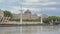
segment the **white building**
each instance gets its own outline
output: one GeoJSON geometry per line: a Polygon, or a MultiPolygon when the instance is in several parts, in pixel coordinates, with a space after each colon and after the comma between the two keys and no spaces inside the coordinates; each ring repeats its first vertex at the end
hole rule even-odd
{"type": "Polygon", "coordinates": [[[0,9],[0,22],[1,20],[4,15],[3,11],[0,9]]]}
{"type": "Polygon", "coordinates": [[[42,15],[42,18],[48,18],[48,15],[44,14],[40,14],[40,18],[42,15]]]}
{"type": "MultiPolygon", "coordinates": [[[[37,15],[33,15],[30,10],[27,10],[22,14],[22,18],[25,19],[38,19],[38,16],[37,15]]],[[[17,19],[21,18],[21,14],[13,14],[13,18],[15,19],[16,17],[17,19]]]]}
{"type": "MultiPolygon", "coordinates": [[[[42,15],[42,18],[48,18],[48,15],[44,14],[41,14],[38,16],[34,14],[31,14],[33,13],[29,10],[27,10],[22,14],[22,18],[25,19],[37,19],[41,18],[42,15]]],[[[21,18],[21,14],[13,14],[13,18],[16,19],[17,19],[21,18]]]]}

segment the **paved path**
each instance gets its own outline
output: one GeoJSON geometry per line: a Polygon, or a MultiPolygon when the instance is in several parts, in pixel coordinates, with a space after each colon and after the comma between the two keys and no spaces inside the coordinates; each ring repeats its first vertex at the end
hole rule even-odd
{"type": "Polygon", "coordinates": [[[22,23],[14,21],[11,21],[7,22],[1,22],[1,24],[40,24],[40,22],[22,22],[22,23]]]}

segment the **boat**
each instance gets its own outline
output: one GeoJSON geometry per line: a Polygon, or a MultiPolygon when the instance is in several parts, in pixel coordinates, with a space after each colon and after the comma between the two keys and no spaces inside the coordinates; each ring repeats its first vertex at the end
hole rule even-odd
{"type": "Polygon", "coordinates": [[[54,25],[59,25],[60,23],[60,21],[56,21],[58,22],[53,22],[54,25]]]}

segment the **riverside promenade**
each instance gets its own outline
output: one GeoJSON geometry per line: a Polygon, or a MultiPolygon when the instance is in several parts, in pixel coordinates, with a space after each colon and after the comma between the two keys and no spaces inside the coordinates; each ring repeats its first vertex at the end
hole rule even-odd
{"type": "Polygon", "coordinates": [[[22,23],[14,21],[11,21],[7,22],[1,22],[0,24],[39,24],[41,22],[22,22],[22,23]]]}
{"type": "Polygon", "coordinates": [[[42,25],[43,26],[47,26],[47,25],[51,26],[53,25],[47,24],[43,24],[45,23],[41,24],[40,22],[22,22],[22,23],[14,21],[11,21],[7,22],[1,22],[0,25],[4,27],[5,26],[37,26],[42,25]]]}

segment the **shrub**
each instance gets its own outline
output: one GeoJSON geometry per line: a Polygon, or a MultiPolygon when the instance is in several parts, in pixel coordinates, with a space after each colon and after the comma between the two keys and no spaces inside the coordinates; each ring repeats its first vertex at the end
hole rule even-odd
{"type": "Polygon", "coordinates": [[[10,19],[10,21],[20,21],[20,19],[10,19]]]}

